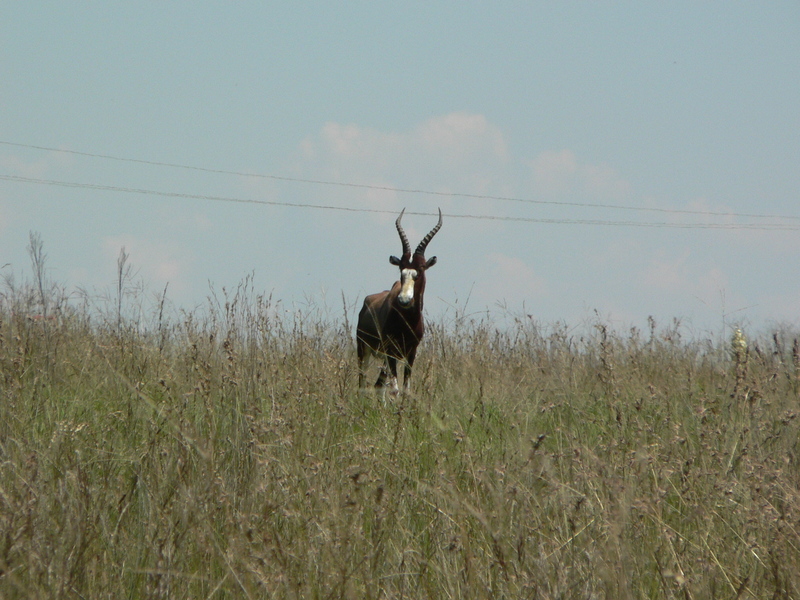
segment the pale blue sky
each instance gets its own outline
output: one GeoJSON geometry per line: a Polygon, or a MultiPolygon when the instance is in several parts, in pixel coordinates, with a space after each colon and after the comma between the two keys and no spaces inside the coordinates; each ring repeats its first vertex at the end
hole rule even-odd
{"type": "Polygon", "coordinates": [[[123,245],[140,277],[154,292],[169,282],[169,298],[189,309],[205,301],[210,285],[231,287],[252,272],[256,287],[288,305],[311,298],[339,307],[342,293],[355,306],[364,294],[389,287],[397,274],[387,257],[400,251],[393,216],[407,206],[405,222],[413,245],[434,224],[437,205],[446,213],[444,226],[427,251],[440,259],[429,275],[426,309],[434,317],[468,301],[468,312],[505,305],[545,322],[583,323],[598,314],[621,327],[680,318],[694,331],[719,333],[724,318],[758,328],[800,321],[800,2],[541,3],[535,2],[239,3],[5,3],[0,11],[0,260],[4,273],[30,273],[26,248],[30,231],[42,233],[52,277],[68,285],[102,291],[113,285],[116,258],[123,245]],[[210,170],[469,195],[435,195],[214,173],[210,170]],[[390,211],[385,214],[218,201],[198,196],[390,211]],[[199,167],[207,171],[106,159],[79,153],[199,167]],[[652,227],[656,224],[737,226],[733,229],[652,227]],[[128,193],[85,185],[158,191],[154,194],[128,193]],[[480,215],[524,220],[464,219],[454,215],[480,215]],[[42,180],[81,183],[83,187],[44,185],[42,180]]]}

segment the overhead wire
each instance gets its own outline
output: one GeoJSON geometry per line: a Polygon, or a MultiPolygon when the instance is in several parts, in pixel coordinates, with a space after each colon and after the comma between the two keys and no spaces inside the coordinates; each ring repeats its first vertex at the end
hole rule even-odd
{"type": "MultiPolygon", "coordinates": [[[[133,158],[0,140],[2,145],[154,166],[173,168],[203,172],[308,184],[345,187],[412,194],[459,198],[477,199],[569,207],[622,210],[668,214],[713,217],[764,219],[800,221],[800,216],[682,209],[672,209],[612,204],[557,201],[494,195],[441,191],[305,178],[219,169],[174,163],[133,158]]],[[[39,179],[12,175],[0,175],[0,179],[15,182],[152,195],[168,197],[292,207],[370,213],[394,213],[388,210],[345,207],[328,205],[260,200],[191,194],[96,184],[39,179]]],[[[448,217],[457,218],[556,224],[574,224],[695,229],[726,229],[799,230],[800,226],[778,223],[695,223],[651,222],[593,219],[554,219],[531,217],[514,217],[491,215],[452,214],[448,217]]],[[[434,213],[410,212],[407,214],[429,215],[434,213]]]]}
{"type": "MultiPolygon", "coordinates": [[[[195,194],[99,184],[63,181],[0,174],[0,179],[13,182],[136,194],[174,198],[298,208],[329,210],[345,212],[388,214],[394,215],[396,211],[380,209],[345,207],[332,205],[251,199],[200,194],[195,194]]],[[[712,229],[735,230],[740,229],[793,231],[800,230],[800,226],[781,223],[684,223],[662,222],[620,221],[597,219],[565,219],[469,214],[446,214],[448,218],[551,224],[593,225],[639,227],[691,229],[712,229]]],[[[406,211],[407,215],[436,216],[436,212],[406,211]]]]}

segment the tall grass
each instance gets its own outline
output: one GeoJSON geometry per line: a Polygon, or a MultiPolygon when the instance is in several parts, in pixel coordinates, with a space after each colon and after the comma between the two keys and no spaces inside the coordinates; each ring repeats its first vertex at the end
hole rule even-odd
{"type": "Polygon", "coordinates": [[[388,400],[358,391],[355,353],[348,319],[310,305],[298,312],[254,292],[249,279],[235,290],[212,294],[206,307],[191,313],[174,312],[161,294],[150,303],[142,291],[127,296],[67,298],[59,287],[6,280],[0,313],[0,598],[800,598],[800,471],[798,449],[800,346],[788,330],[750,341],[736,352],[727,341],[683,339],[681,324],[620,333],[600,321],[577,332],[561,324],[544,326],[523,315],[500,328],[488,314],[474,319],[461,314],[431,325],[416,364],[411,395],[388,400]]]}

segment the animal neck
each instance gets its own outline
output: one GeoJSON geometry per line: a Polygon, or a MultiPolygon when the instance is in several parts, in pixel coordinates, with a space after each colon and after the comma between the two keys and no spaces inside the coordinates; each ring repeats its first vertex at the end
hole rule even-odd
{"type": "Polygon", "coordinates": [[[424,295],[426,281],[425,280],[425,275],[424,271],[420,271],[417,279],[415,282],[415,289],[414,293],[415,299],[414,305],[417,311],[421,313],[422,311],[424,295]]]}

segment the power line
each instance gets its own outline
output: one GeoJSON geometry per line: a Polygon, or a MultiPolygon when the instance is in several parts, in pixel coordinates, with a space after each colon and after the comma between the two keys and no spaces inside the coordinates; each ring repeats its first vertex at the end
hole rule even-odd
{"type": "MultiPolygon", "coordinates": [[[[0,174],[0,180],[22,183],[86,189],[175,198],[299,208],[365,213],[390,214],[394,215],[395,211],[377,209],[345,207],[330,205],[262,200],[175,192],[99,184],[52,180],[0,174]]],[[[616,221],[596,219],[556,219],[465,214],[446,214],[450,218],[549,224],[594,225],[662,228],[738,230],[742,229],[759,230],[794,231],[800,230],[800,226],[780,223],[683,223],[624,221],[616,221]]],[[[408,215],[436,216],[436,213],[408,211],[408,215]]]]}
{"type": "MultiPolygon", "coordinates": [[[[490,200],[565,207],[594,208],[695,216],[753,218],[758,219],[800,220],[800,216],[751,213],[709,211],[682,209],[669,209],[653,207],[641,207],[626,205],[551,201],[516,197],[439,191],[368,184],[313,179],[219,169],[165,162],[131,158],[13,142],[0,140],[0,145],[71,154],[81,156],[148,165],[173,168],[203,172],[308,184],[332,186],[444,197],[490,200]]],[[[720,225],[716,228],[743,228],[739,226],[725,227],[720,225]]],[[[562,220],[565,222],[579,222],[580,220],[562,220]]],[[[666,223],[662,226],[678,226],[666,223]]],[[[533,222],[548,222],[534,219],[533,222]]]]}

